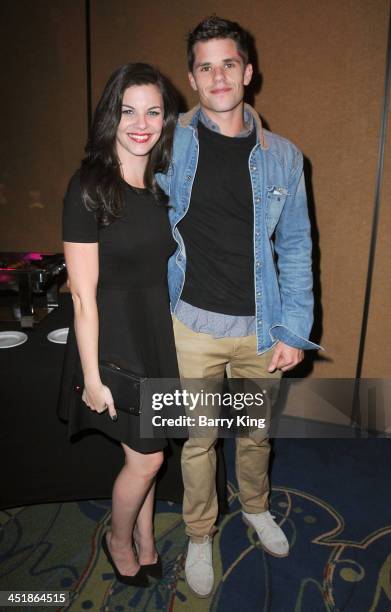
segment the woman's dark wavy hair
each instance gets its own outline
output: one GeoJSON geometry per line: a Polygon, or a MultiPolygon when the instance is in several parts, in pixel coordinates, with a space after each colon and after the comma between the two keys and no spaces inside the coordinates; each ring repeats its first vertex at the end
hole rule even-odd
{"type": "Polygon", "coordinates": [[[177,99],[175,91],[169,82],[156,68],[144,63],[129,63],[118,68],[108,80],[96,109],[88,141],[85,149],[86,155],[81,164],[81,186],[83,202],[88,209],[96,213],[99,224],[105,226],[121,215],[123,204],[123,186],[121,168],[115,146],[117,129],[121,118],[123,95],[128,87],[136,85],[156,85],[162,94],[164,109],[163,130],[160,138],[151,151],[144,175],[144,185],[155,197],[158,203],[167,203],[166,197],[156,182],[155,172],[167,172],[170,163],[175,125],[177,116],[177,99]]]}

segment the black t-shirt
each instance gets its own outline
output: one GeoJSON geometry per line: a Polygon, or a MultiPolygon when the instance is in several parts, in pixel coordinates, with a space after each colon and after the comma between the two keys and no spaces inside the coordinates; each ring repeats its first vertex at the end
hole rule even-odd
{"type": "Polygon", "coordinates": [[[249,169],[249,155],[256,142],[255,128],[248,137],[228,137],[209,129],[200,122],[198,124],[199,148],[199,157],[197,170],[193,185],[189,210],[178,226],[184,241],[187,256],[186,279],[181,297],[185,302],[203,309],[224,314],[249,316],[255,313],[253,238],[253,204],[251,183],[249,169]]]}

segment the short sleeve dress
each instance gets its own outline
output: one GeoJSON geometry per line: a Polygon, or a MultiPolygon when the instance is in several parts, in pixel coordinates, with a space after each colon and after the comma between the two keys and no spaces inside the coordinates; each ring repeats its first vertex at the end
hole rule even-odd
{"type": "MultiPolygon", "coordinates": [[[[97,299],[99,318],[99,360],[112,362],[139,375],[154,378],[179,378],[169,303],[167,280],[167,262],[176,246],[171,233],[166,206],[157,204],[149,190],[134,189],[123,180],[123,210],[120,217],[108,226],[103,228],[98,226],[94,213],[87,210],[82,201],[79,171],[71,179],[64,201],[63,218],[63,240],[68,242],[99,243],[99,277],[97,291],[97,299]]],[[[69,421],[69,432],[71,436],[86,429],[96,429],[139,452],[146,453],[159,451],[168,444],[164,438],[140,438],[138,417],[117,411],[118,420],[113,422],[106,411],[100,414],[90,410],[74,392],[74,374],[80,363],[74,328],[71,324],[65,354],[59,406],[59,417],[69,421]]]]}

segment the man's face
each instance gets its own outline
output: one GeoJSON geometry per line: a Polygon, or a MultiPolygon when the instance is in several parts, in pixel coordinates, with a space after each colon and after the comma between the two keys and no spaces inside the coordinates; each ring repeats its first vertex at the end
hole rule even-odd
{"type": "Polygon", "coordinates": [[[238,51],[237,45],[234,40],[227,38],[225,39],[213,39],[203,42],[197,42],[194,47],[194,55],[195,59],[192,72],[188,74],[191,87],[198,92],[201,106],[210,111],[217,113],[230,111],[242,104],[244,93],[244,86],[250,83],[252,75],[252,68],[251,64],[244,65],[243,60],[238,51]]]}

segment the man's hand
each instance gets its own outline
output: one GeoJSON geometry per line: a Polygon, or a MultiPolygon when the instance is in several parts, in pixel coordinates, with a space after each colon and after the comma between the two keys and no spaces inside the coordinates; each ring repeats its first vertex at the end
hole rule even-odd
{"type": "Polygon", "coordinates": [[[273,373],[277,368],[283,372],[288,371],[292,369],[299,363],[303,360],[304,356],[304,352],[303,350],[288,346],[288,345],[280,341],[276,345],[274,349],[272,358],[268,368],[268,372],[273,373]]]}

